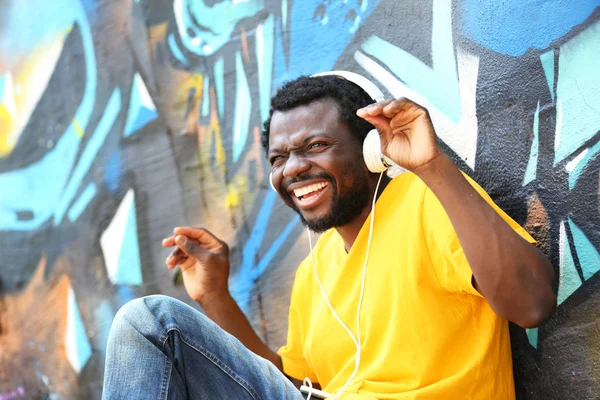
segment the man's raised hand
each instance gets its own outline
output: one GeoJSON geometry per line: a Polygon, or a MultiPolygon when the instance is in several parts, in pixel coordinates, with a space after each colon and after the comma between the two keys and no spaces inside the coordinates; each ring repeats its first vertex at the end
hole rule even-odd
{"type": "Polygon", "coordinates": [[[380,132],[382,152],[399,166],[414,172],[420,167],[425,166],[442,153],[437,144],[437,138],[430,118],[426,109],[406,98],[387,100],[375,103],[358,110],[357,115],[369,122],[380,132]]]}
{"type": "Polygon", "coordinates": [[[185,287],[188,294],[191,298],[201,304],[214,298],[229,295],[228,286],[228,280],[230,267],[229,260],[229,249],[227,245],[207,230],[202,228],[186,227],[179,227],[174,229],[173,236],[164,239],[162,243],[164,247],[175,247],[165,262],[170,269],[180,266],[185,287]]]}

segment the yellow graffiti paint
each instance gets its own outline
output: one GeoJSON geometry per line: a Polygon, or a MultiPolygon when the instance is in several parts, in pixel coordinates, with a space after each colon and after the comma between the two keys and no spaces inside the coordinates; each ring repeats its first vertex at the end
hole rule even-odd
{"type": "Polygon", "coordinates": [[[11,142],[10,133],[12,131],[13,123],[13,118],[6,105],[1,103],[0,104],[0,158],[4,157],[11,152],[15,144],[11,142]]]}
{"type": "Polygon", "coordinates": [[[228,191],[226,196],[225,203],[226,207],[231,208],[238,206],[240,203],[240,195],[239,191],[236,187],[232,185],[228,185],[228,191]]]}
{"type": "Polygon", "coordinates": [[[84,130],[83,129],[76,119],[73,119],[72,122],[73,129],[74,129],[77,135],[81,140],[85,134],[84,130]]]}
{"type": "Polygon", "coordinates": [[[12,76],[11,93],[4,93],[4,99],[0,100],[0,158],[4,157],[11,153],[18,142],[22,133],[38,103],[44,94],[63,49],[66,32],[62,32],[51,39],[40,42],[27,56],[11,69],[10,73],[12,76]]]}
{"type": "Polygon", "coordinates": [[[220,128],[217,123],[217,127],[214,131],[216,143],[215,142],[216,156],[217,166],[222,168],[225,166],[226,160],[226,153],[222,143],[222,139],[221,135],[220,128]]]}
{"type": "Polygon", "coordinates": [[[242,196],[246,196],[247,194],[248,182],[246,176],[242,175],[237,175],[231,183],[227,185],[227,194],[225,199],[225,203],[226,207],[231,209],[240,205],[242,196]]]}

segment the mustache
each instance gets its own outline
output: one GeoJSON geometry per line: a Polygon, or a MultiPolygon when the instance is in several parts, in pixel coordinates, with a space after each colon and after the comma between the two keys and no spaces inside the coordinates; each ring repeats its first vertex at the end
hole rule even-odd
{"type": "Polygon", "coordinates": [[[292,178],[286,182],[285,181],[282,185],[287,194],[288,187],[293,184],[304,181],[311,180],[315,180],[319,179],[326,180],[333,183],[335,182],[334,178],[329,174],[325,172],[313,174],[308,174],[300,176],[301,177],[292,178]]]}

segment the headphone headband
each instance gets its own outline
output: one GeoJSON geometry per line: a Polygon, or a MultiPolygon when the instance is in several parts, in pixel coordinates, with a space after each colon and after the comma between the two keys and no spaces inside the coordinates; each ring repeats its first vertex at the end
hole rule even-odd
{"type": "Polygon", "coordinates": [[[334,71],[331,71],[319,73],[312,75],[312,77],[329,76],[336,76],[347,80],[352,82],[363,89],[374,100],[378,102],[383,101],[385,97],[381,90],[372,82],[368,79],[363,76],[353,72],[338,70],[334,71]]]}

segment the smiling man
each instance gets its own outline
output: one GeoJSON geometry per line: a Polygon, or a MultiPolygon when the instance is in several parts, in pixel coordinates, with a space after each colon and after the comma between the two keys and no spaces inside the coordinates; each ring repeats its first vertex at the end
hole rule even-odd
{"type": "MultiPolygon", "coordinates": [[[[266,125],[266,131],[272,131],[269,136],[263,135],[263,147],[267,150],[269,162],[272,166],[272,182],[286,204],[297,211],[303,223],[315,232],[322,232],[332,227],[343,228],[352,225],[359,230],[370,210],[367,206],[373,193],[378,176],[370,173],[362,160],[362,138],[353,135],[345,122],[341,121],[335,99],[323,98],[285,112],[275,112],[266,125]]],[[[366,122],[362,120],[363,131],[371,129],[366,122]]],[[[358,119],[354,114],[351,118],[358,119]]]]}
{"type": "Polygon", "coordinates": [[[340,399],[515,399],[507,320],[528,328],[536,326],[548,318],[556,308],[553,268],[524,230],[497,207],[481,188],[463,174],[437,146],[437,138],[427,111],[409,100],[397,99],[375,103],[361,87],[337,76],[301,77],[283,86],[274,97],[262,140],[272,171],[271,181],[281,198],[300,215],[303,223],[314,232],[324,232],[306,260],[298,268],[291,301],[287,344],[275,353],[260,340],[228,292],[229,259],[227,245],[203,228],[179,227],[162,244],[175,249],[166,261],[169,268],[180,266],[188,294],[201,305],[208,318],[180,302],[160,295],[130,301],[115,317],[107,350],[104,398],[303,399],[296,387],[304,377],[340,399]],[[369,172],[362,157],[362,142],[374,125],[380,133],[382,154],[409,171],[393,179],[369,172]],[[369,218],[373,199],[375,219],[369,218]]]}

